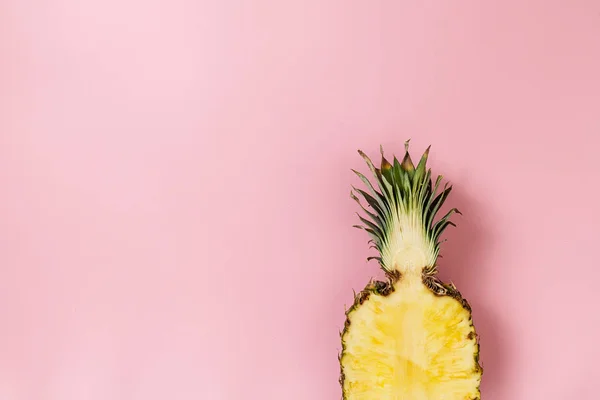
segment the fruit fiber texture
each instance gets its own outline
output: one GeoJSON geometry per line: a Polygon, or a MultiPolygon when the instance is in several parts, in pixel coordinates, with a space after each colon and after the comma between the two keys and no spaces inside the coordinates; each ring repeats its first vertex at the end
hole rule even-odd
{"type": "Polygon", "coordinates": [[[440,251],[441,235],[447,227],[454,224],[449,218],[459,210],[452,209],[440,218],[435,218],[453,188],[446,184],[440,191],[441,175],[433,182],[430,168],[426,166],[429,148],[424,153],[416,166],[412,163],[407,143],[402,163],[394,157],[392,163],[386,159],[382,149],[380,166],[376,167],[366,154],[359,152],[366,162],[373,176],[373,180],[354,170],[365,185],[364,189],[354,188],[352,195],[363,211],[358,228],[364,229],[370,237],[369,241],[379,254],[369,259],[377,260],[387,277],[387,281],[371,281],[355,296],[354,303],[346,312],[345,326],[341,334],[342,348],[340,359],[342,396],[344,400],[472,400],[481,398],[480,385],[483,372],[479,362],[479,343],[469,305],[454,285],[442,282],[437,276],[437,261],[440,251]]]}

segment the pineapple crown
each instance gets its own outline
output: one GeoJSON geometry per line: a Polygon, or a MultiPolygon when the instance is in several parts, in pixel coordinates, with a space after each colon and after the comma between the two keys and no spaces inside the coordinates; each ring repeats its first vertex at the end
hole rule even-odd
{"type": "Polygon", "coordinates": [[[441,243],[440,236],[449,225],[456,226],[449,218],[455,213],[461,214],[455,207],[438,220],[434,221],[436,215],[452,190],[452,186],[446,183],[442,190],[438,193],[442,178],[440,174],[433,184],[430,170],[426,165],[431,145],[426,150],[415,168],[409,153],[409,139],[405,143],[405,154],[401,163],[395,156],[391,164],[385,157],[382,146],[380,147],[381,157],[380,168],[376,167],[366,154],[360,150],[358,152],[366,162],[376,182],[375,186],[360,172],[352,170],[366,186],[367,191],[354,187],[350,195],[360,206],[365,216],[358,215],[362,225],[353,225],[369,233],[371,246],[379,252],[379,256],[367,258],[377,260],[384,271],[390,276],[396,276],[405,270],[418,268],[427,274],[434,274],[441,243]],[[367,207],[363,206],[358,196],[366,201],[367,207]]]}

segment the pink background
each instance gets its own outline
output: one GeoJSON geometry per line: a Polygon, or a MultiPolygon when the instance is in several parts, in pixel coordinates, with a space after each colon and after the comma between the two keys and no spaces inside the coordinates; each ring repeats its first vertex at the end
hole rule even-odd
{"type": "Polygon", "coordinates": [[[1,67],[0,170],[0,400],[339,399],[337,354],[344,307],[372,275],[379,276],[375,263],[364,263],[369,253],[364,233],[353,228],[357,207],[349,197],[353,168],[365,169],[357,148],[376,158],[379,144],[398,155],[409,136],[416,155],[432,144],[431,166],[456,186],[447,206],[458,206],[465,214],[448,234],[440,267],[443,279],[452,279],[470,301],[481,337],[485,400],[598,399],[600,318],[598,297],[599,197],[600,93],[600,3],[596,1],[266,1],[2,0],[0,12],[1,67]]]}

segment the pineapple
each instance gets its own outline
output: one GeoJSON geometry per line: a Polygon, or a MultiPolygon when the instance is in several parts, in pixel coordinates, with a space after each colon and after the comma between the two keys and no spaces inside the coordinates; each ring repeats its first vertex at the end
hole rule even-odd
{"type": "Polygon", "coordinates": [[[465,400],[480,399],[480,384],[483,371],[479,363],[479,341],[474,327],[470,306],[453,284],[444,283],[436,275],[442,233],[449,225],[456,226],[449,218],[460,211],[453,209],[435,222],[435,216],[453,188],[447,184],[440,191],[441,175],[433,184],[430,169],[426,168],[429,148],[425,151],[416,167],[411,159],[407,140],[403,161],[399,162],[394,156],[392,165],[385,157],[381,148],[381,168],[376,168],[370,159],[360,151],[376,181],[375,186],[361,173],[354,171],[366,186],[364,190],[353,188],[351,195],[366,215],[359,217],[363,224],[355,226],[366,231],[379,255],[368,258],[377,260],[387,277],[387,281],[372,281],[355,296],[354,303],[346,312],[345,326],[341,334],[342,350],[339,358],[341,370],[340,381],[344,400],[465,400]],[[362,205],[359,195],[367,204],[362,205]]]}

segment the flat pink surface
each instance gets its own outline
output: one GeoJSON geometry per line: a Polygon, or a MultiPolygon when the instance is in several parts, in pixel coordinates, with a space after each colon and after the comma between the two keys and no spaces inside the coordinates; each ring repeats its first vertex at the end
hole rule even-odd
{"type": "Polygon", "coordinates": [[[262,1],[158,1],[2,0],[0,11],[1,68],[0,171],[0,400],[142,400],[177,399],[327,400],[340,398],[337,357],[344,307],[371,276],[380,276],[375,263],[364,262],[369,253],[365,234],[353,228],[357,206],[349,197],[350,186],[358,182],[349,169],[365,169],[358,148],[376,158],[380,144],[399,155],[408,137],[416,155],[432,144],[431,166],[455,185],[447,206],[458,206],[464,214],[447,236],[440,268],[443,279],[452,279],[470,301],[481,337],[485,400],[598,400],[600,315],[598,298],[600,95],[600,4],[596,1],[262,1]]]}

